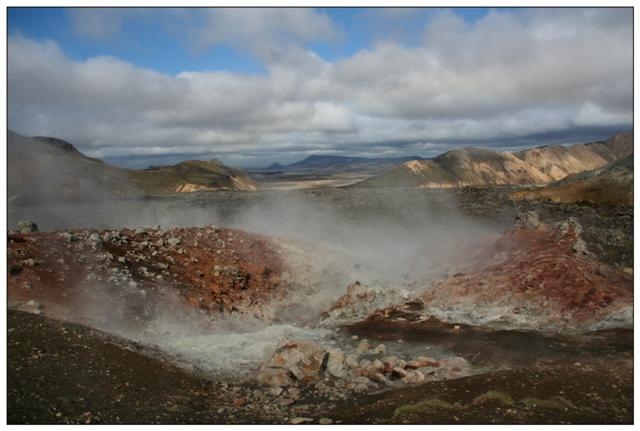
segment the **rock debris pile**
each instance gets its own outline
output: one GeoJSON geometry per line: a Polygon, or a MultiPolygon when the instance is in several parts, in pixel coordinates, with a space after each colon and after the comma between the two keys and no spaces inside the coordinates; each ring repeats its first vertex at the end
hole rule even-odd
{"type": "Polygon", "coordinates": [[[338,298],[332,305],[327,312],[322,313],[323,323],[325,325],[343,324],[361,320],[377,310],[388,306],[406,301],[410,298],[410,292],[409,287],[403,284],[399,286],[392,285],[378,286],[369,286],[356,281],[347,286],[346,293],[338,298]]]}
{"type": "Polygon", "coordinates": [[[73,305],[72,298],[80,291],[86,292],[99,284],[141,295],[162,289],[169,289],[179,293],[187,304],[208,313],[227,312],[245,312],[263,316],[262,304],[277,298],[285,291],[281,277],[284,265],[278,249],[267,238],[232,229],[224,229],[213,226],[198,228],[175,228],[164,230],[159,227],[115,230],[75,230],[64,232],[36,232],[29,230],[26,224],[21,224],[19,231],[10,231],[8,236],[9,296],[11,304],[19,307],[32,300],[52,309],[73,305]]]}
{"type": "Polygon", "coordinates": [[[340,393],[351,391],[361,392],[386,388],[396,388],[431,381],[455,378],[469,375],[473,372],[468,362],[463,357],[453,357],[437,359],[421,356],[407,360],[391,355],[385,356],[386,348],[384,344],[373,346],[366,340],[362,340],[354,350],[348,353],[338,348],[331,347],[326,348],[304,340],[289,339],[280,343],[272,357],[262,365],[256,375],[256,379],[260,384],[276,388],[285,387],[294,387],[310,385],[321,392],[340,393]]]}

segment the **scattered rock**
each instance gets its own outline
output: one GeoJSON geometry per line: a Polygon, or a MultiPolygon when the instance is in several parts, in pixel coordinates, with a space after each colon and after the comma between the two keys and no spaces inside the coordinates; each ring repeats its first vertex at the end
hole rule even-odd
{"type": "Polygon", "coordinates": [[[581,238],[577,238],[572,248],[572,250],[578,255],[589,255],[589,251],[586,242],[581,238]]]}
{"type": "Polygon", "coordinates": [[[283,406],[287,406],[291,405],[295,403],[295,400],[291,398],[281,398],[279,401],[279,405],[283,406]]]}
{"type": "Polygon", "coordinates": [[[34,314],[41,314],[44,308],[38,301],[33,300],[29,300],[26,304],[25,310],[34,314]]]}
{"type": "Polygon", "coordinates": [[[340,378],[344,377],[346,373],[345,366],[346,355],[342,351],[338,349],[328,349],[327,352],[329,356],[326,365],[328,373],[335,377],[340,378]]]}
{"type": "Polygon", "coordinates": [[[409,385],[413,384],[417,384],[421,383],[425,381],[425,377],[423,373],[419,370],[415,370],[413,371],[408,372],[406,376],[402,378],[402,381],[409,385]]]}
{"type": "Polygon", "coordinates": [[[23,265],[26,267],[33,267],[42,263],[42,261],[37,259],[29,258],[30,259],[26,259],[23,261],[23,265]]]}
{"type": "Polygon", "coordinates": [[[428,357],[421,356],[411,361],[407,361],[405,368],[410,369],[416,369],[429,366],[432,367],[440,367],[440,362],[432,358],[428,357]]]}
{"type": "Polygon", "coordinates": [[[93,232],[95,233],[90,234],[88,238],[88,241],[91,245],[93,249],[95,249],[103,244],[103,242],[99,235],[100,234],[93,232]]]}
{"type": "Polygon", "coordinates": [[[181,243],[181,240],[177,238],[173,237],[172,237],[167,240],[167,244],[172,247],[175,247],[181,243]]]}
{"type": "Polygon", "coordinates": [[[289,387],[287,390],[287,394],[292,398],[295,400],[297,400],[300,398],[301,394],[301,392],[299,388],[295,387],[289,387]]]}
{"type": "Polygon", "coordinates": [[[17,230],[21,233],[25,233],[36,232],[38,231],[38,227],[36,223],[31,221],[19,221],[17,225],[17,230]]]}
{"type": "Polygon", "coordinates": [[[541,224],[538,214],[534,211],[526,211],[516,216],[516,226],[524,228],[538,228],[541,224]]]}
{"type": "Polygon", "coordinates": [[[272,358],[263,365],[258,372],[257,379],[259,383],[271,386],[278,386],[291,385],[294,381],[307,382],[316,381],[320,379],[321,375],[321,371],[326,353],[322,348],[310,342],[303,340],[285,340],[276,350],[272,358]]]}
{"type": "Polygon", "coordinates": [[[304,417],[295,417],[290,420],[290,424],[297,425],[299,424],[313,422],[313,420],[312,418],[304,417]]]}
{"type": "Polygon", "coordinates": [[[359,344],[357,347],[356,351],[361,354],[368,351],[370,349],[370,345],[368,341],[365,339],[363,339],[359,344]]]}
{"type": "Polygon", "coordinates": [[[385,372],[388,372],[397,366],[399,366],[399,359],[395,356],[389,356],[385,358],[384,358],[382,362],[383,362],[385,372]]]}
{"type": "Polygon", "coordinates": [[[359,366],[359,364],[357,356],[352,354],[347,354],[345,360],[345,364],[350,368],[355,368],[359,366]]]}
{"type": "Polygon", "coordinates": [[[386,348],[384,344],[380,344],[374,349],[373,349],[371,353],[374,354],[383,354],[386,352],[386,348]]]}
{"type": "Polygon", "coordinates": [[[389,383],[387,379],[384,375],[384,374],[380,372],[376,372],[369,376],[370,380],[374,381],[374,382],[383,384],[387,384],[389,383]]]}
{"type": "Polygon", "coordinates": [[[58,234],[60,235],[59,236],[69,242],[73,242],[78,241],[78,237],[72,233],[68,232],[62,232],[58,234]]]}
{"type": "Polygon", "coordinates": [[[269,388],[268,392],[272,395],[277,396],[283,393],[283,388],[279,386],[275,386],[271,388],[269,388]]]}
{"type": "Polygon", "coordinates": [[[391,371],[392,375],[401,378],[407,377],[408,373],[405,369],[398,367],[394,367],[391,371]]]}

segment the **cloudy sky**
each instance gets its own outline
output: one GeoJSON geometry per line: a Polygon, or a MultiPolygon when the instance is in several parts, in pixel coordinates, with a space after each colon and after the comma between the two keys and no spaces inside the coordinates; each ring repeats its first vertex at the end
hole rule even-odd
{"type": "Polygon", "coordinates": [[[429,158],[454,147],[471,145],[506,149],[552,143],[565,144],[600,139],[632,127],[633,76],[632,9],[304,9],[282,8],[254,9],[31,9],[8,9],[8,127],[20,134],[57,136],[71,142],[87,155],[103,158],[121,166],[138,167],[193,158],[218,158],[231,165],[262,166],[275,161],[289,163],[313,154],[377,156],[417,155],[429,158]]]}

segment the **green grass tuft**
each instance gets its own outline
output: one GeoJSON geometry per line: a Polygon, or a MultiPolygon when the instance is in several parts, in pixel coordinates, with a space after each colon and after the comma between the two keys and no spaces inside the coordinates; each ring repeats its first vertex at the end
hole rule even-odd
{"type": "Polygon", "coordinates": [[[504,405],[511,406],[514,402],[510,395],[499,391],[491,390],[475,398],[472,402],[473,406],[474,405],[489,403],[494,402],[498,402],[504,405]]]}

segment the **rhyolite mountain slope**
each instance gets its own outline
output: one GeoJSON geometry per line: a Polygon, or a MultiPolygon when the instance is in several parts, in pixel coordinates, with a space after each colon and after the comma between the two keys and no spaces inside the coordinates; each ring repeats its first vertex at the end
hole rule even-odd
{"type": "Polygon", "coordinates": [[[46,200],[100,199],[115,195],[133,195],[158,194],[207,190],[257,190],[256,184],[241,170],[230,168],[215,160],[209,161],[187,161],[171,166],[153,167],[142,170],[134,170],[124,169],[109,165],[100,160],[84,156],[72,145],[60,139],[45,137],[28,138],[8,130],[7,141],[8,171],[8,201],[31,202],[46,200]]]}
{"type": "Polygon", "coordinates": [[[563,179],[542,187],[514,192],[512,196],[517,199],[539,199],[567,203],[584,202],[633,205],[633,154],[618,160],[610,163],[601,168],[596,169],[576,174],[569,175],[563,179]]]}
{"type": "Polygon", "coordinates": [[[633,132],[624,132],[616,135],[606,141],[574,145],[570,147],[555,145],[538,147],[518,152],[497,152],[492,150],[469,147],[450,151],[430,160],[412,160],[397,166],[382,174],[360,182],[356,186],[369,187],[405,186],[427,188],[448,188],[465,186],[546,184],[563,178],[569,175],[599,168],[633,154],[633,132]]]}
{"type": "Polygon", "coordinates": [[[229,167],[216,160],[203,161],[199,160],[188,160],[175,165],[165,166],[153,166],[144,170],[130,171],[131,177],[145,190],[156,190],[170,192],[187,192],[203,190],[234,190],[253,191],[257,190],[257,186],[246,173],[239,169],[229,167]]]}

